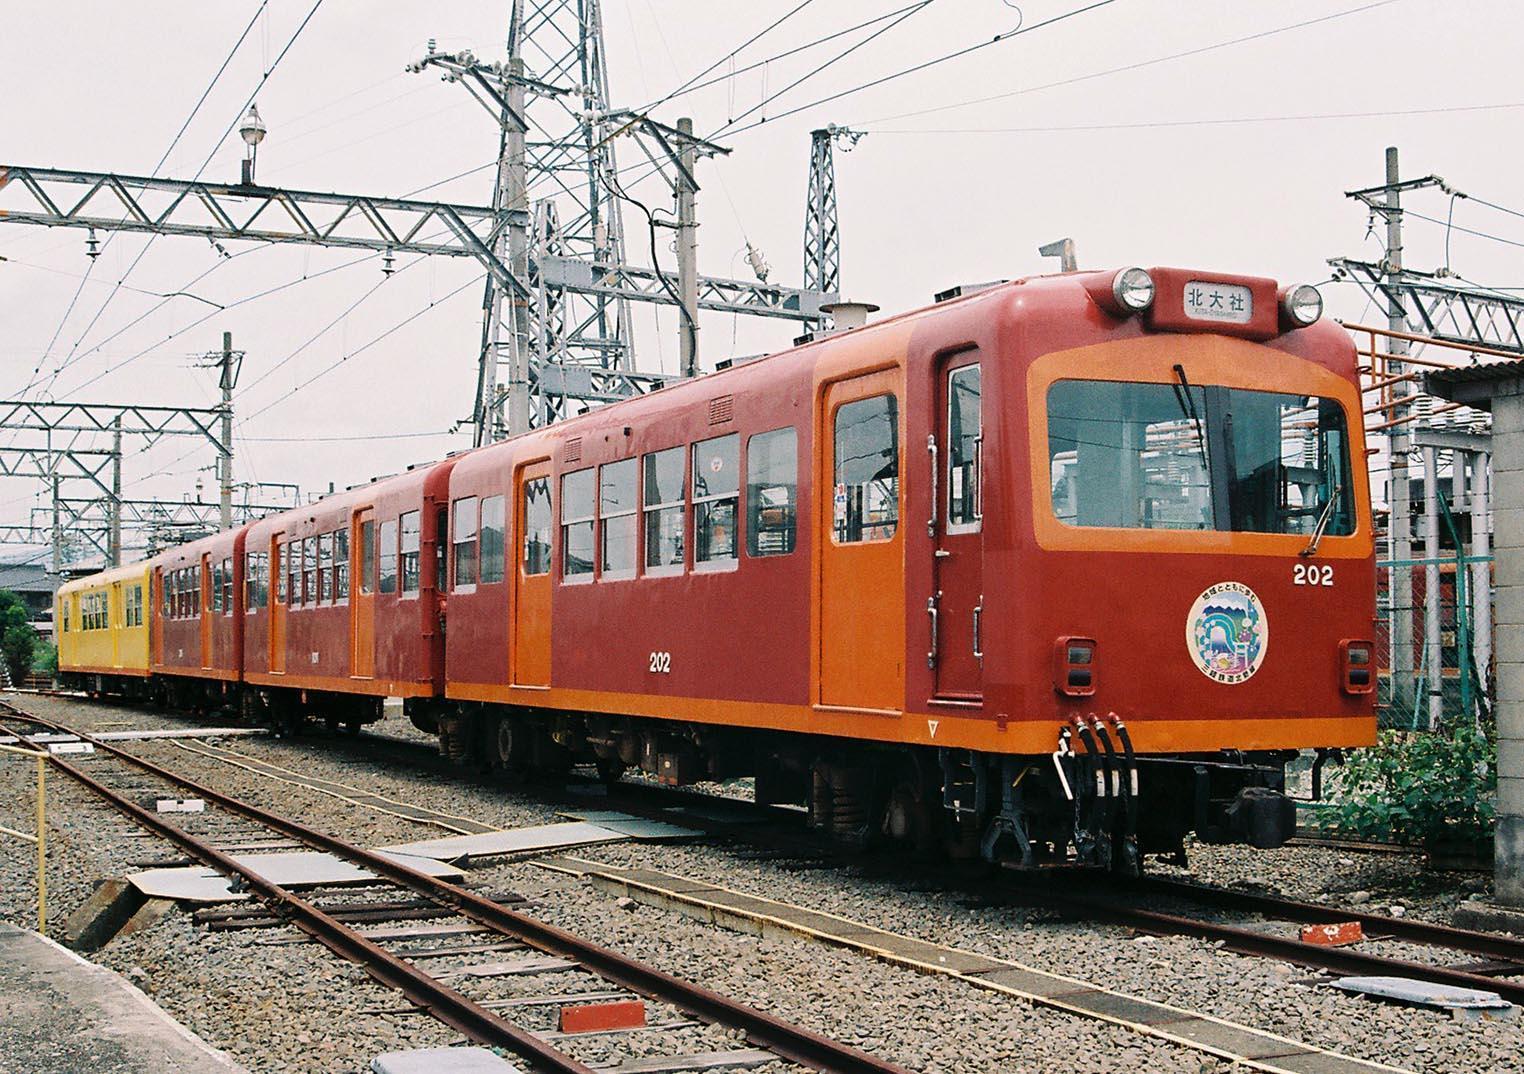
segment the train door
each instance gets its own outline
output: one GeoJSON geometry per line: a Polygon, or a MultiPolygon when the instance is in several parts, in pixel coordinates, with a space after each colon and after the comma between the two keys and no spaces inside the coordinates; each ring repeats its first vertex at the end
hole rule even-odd
{"type": "Polygon", "coordinates": [[[122,629],[125,627],[125,610],[123,586],[121,582],[113,582],[110,589],[108,609],[108,621],[111,644],[111,666],[118,668],[122,667],[120,647],[122,629]]]}
{"type": "Polygon", "coordinates": [[[271,674],[284,674],[286,669],[286,618],[290,598],[288,558],[290,554],[290,546],[282,534],[277,534],[271,540],[271,597],[269,606],[268,665],[271,674]]]}
{"type": "Polygon", "coordinates": [[[351,588],[351,605],[352,675],[357,678],[373,678],[375,646],[374,633],[374,599],[376,577],[375,528],[373,509],[367,508],[353,515],[350,545],[351,562],[350,576],[354,581],[351,588]]]}
{"type": "Polygon", "coordinates": [[[551,550],[552,518],[550,469],[548,461],[520,467],[517,473],[514,502],[517,567],[514,571],[514,598],[511,671],[513,685],[543,688],[549,686],[551,669],[551,550]]]}
{"type": "Polygon", "coordinates": [[[212,632],[213,626],[212,609],[212,587],[213,579],[209,554],[203,553],[199,566],[201,582],[199,591],[200,603],[200,644],[201,666],[204,670],[212,667],[212,632]]]}
{"type": "Polygon", "coordinates": [[[930,656],[937,698],[958,701],[979,701],[982,697],[983,602],[982,449],[981,369],[977,352],[965,351],[945,360],[938,369],[937,430],[928,445],[933,477],[933,592],[927,609],[933,624],[930,656]]]}
{"type": "Polygon", "coordinates": [[[820,576],[819,704],[897,713],[904,705],[905,628],[900,478],[901,424],[898,370],[889,370],[830,385],[825,396],[822,456],[818,461],[820,576]]]}

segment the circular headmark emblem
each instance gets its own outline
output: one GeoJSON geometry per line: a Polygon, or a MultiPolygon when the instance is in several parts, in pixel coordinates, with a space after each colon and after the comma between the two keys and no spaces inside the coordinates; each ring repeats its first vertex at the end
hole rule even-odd
{"type": "Polygon", "coordinates": [[[1194,602],[1186,621],[1186,642],[1189,653],[1201,672],[1214,681],[1230,685],[1244,682],[1255,674],[1263,661],[1269,638],[1268,622],[1259,598],[1249,587],[1237,582],[1221,582],[1208,588],[1194,602]]]}

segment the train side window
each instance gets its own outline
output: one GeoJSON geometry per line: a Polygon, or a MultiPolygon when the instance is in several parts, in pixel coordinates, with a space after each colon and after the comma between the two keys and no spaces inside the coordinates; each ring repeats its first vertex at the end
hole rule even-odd
{"type": "Polygon", "coordinates": [[[979,529],[982,513],[980,485],[982,476],[981,366],[974,364],[953,369],[948,376],[947,413],[947,506],[946,525],[949,532],[971,532],[979,529]]]}
{"type": "Polygon", "coordinates": [[[59,602],[59,615],[61,618],[61,631],[66,634],[70,632],[70,601],[67,597],[59,602]]]}
{"type": "Polygon", "coordinates": [[[419,511],[411,511],[402,514],[399,519],[400,549],[400,573],[401,593],[406,594],[417,593],[420,588],[420,558],[421,516],[419,511]]]}
{"type": "Polygon", "coordinates": [[[892,539],[897,529],[899,505],[897,400],[891,393],[848,402],[837,408],[834,420],[834,460],[833,539],[840,544],[892,539]]]}
{"type": "Polygon", "coordinates": [[[739,487],[739,435],[732,434],[693,444],[693,479],[694,564],[709,563],[724,565],[734,563],[737,557],[737,534],[739,487]]]}
{"type": "Polygon", "coordinates": [[[747,553],[753,557],[783,555],[792,552],[796,544],[797,487],[797,434],[795,428],[788,427],[750,436],[747,445],[747,553]]]}
{"type": "Polygon", "coordinates": [[[643,507],[645,552],[644,565],[647,573],[655,574],[680,572],[684,564],[685,448],[677,447],[644,455],[643,507]]]}
{"type": "Polygon", "coordinates": [[[318,595],[317,575],[318,559],[317,540],[315,536],[310,536],[302,540],[303,558],[302,568],[303,576],[302,605],[316,604],[318,595]]]}
{"type": "Polygon", "coordinates": [[[384,594],[395,593],[397,589],[398,525],[396,519],[381,522],[379,529],[378,552],[377,558],[379,569],[378,591],[384,594]]]}
{"type": "Polygon", "coordinates": [[[334,549],[334,595],[336,601],[347,601],[350,594],[350,550],[349,533],[347,529],[339,529],[332,533],[334,549]]]}
{"type": "Polygon", "coordinates": [[[234,581],[235,575],[232,557],[225,557],[222,561],[221,600],[224,615],[232,615],[234,610],[234,581]]]}
{"type": "Polygon", "coordinates": [[[223,563],[219,561],[210,565],[211,576],[210,580],[211,586],[211,611],[220,614],[223,609],[222,592],[222,581],[223,563]]]}
{"type": "Polygon", "coordinates": [[[332,579],[334,558],[332,535],[325,533],[317,536],[318,556],[317,574],[318,584],[318,603],[326,604],[331,603],[333,592],[332,579]]]}
{"type": "Polygon", "coordinates": [[[257,586],[258,582],[258,562],[259,552],[245,552],[245,602],[246,614],[258,606],[257,586]]]}
{"type": "Polygon", "coordinates": [[[600,552],[600,569],[604,577],[614,579],[634,577],[636,564],[637,514],[637,461],[633,458],[600,466],[599,514],[601,531],[600,552]]]}
{"type": "Polygon", "coordinates": [[[360,592],[365,595],[372,594],[376,588],[375,524],[373,519],[366,519],[361,523],[359,552],[360,568],[360,592]]]}
{"type": "Polygon", "coordinates": [[[523,523],[524,529],[524,546],[522,554],[523,572],[525,576],[547,575],[551,569],[551,543],[552,521],[551,488],[549,478],[538,478],[524,483],[523,523]]]}
{"type": "Polygon", "coordinates": [[[434,561],[435,570],[434,587],[439,592],[448,591],[448,557],[450,549],[449,540],[449,519],[448,506],[439,506],[435,512],[434,561]]]}
{"type": "Polygon", "coordinates": [[[272,567],[272,573],[276,586],[275,602],[283,605],[287,603],[288,595],[287,575],[286,566],[289,557],[287,544],[283,542],[278,542],[275,547],[275,552],[272,567]]]}
{"type": "Polygon", "coordinates": [[[453,505],[453,588],[476,585],[478,576],[478,528],[479,500],[476,496],[457,499],[453,505]]]}
{"type": "Polygon", "coordinates": [[[563,577],[569,578],[592,574],[594,567],[594,471],[590,468],[562,475],[562,549],[563,577]]]}
{"type": "Polygon", "coordinates": [[[501,582],[505,574],[505,547],[506,503],[504,495],[484,498],[481,503],[480,542],[480,581],[484,584],[501,582]]]}

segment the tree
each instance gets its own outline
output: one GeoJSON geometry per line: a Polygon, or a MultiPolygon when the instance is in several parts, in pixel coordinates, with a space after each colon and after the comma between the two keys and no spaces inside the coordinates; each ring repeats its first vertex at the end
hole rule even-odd
{"type": "Polygon", "coordinates": [[[33,655],[38,639],[35,629],[30,625],[26,606],[20,597],[12,591],[0,589],[0,656],[4,659],[13,683],[20,685],[31,670],[33,655]]]}

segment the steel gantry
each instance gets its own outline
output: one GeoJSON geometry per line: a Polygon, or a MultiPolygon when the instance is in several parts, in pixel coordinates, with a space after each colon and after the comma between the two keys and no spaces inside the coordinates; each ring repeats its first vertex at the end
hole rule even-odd
{"type": "MultiPolygon", "coordinates": [[[[513,298],[515,312],[536,310],[541,325],[572,324],[564,318],[569,295],[597,299],[610,310],[614,301],[670,302],[680,283],[677,274],[610,261],[588,261],[568,253],[542,253],[527,272],[514,273],[503,260],[495,226],[500,214],[487,207],[257,187],[245,187],[87,172],[0,165],[0,222],[198,236],[203,238],[366,248],[378,251],[474,258],[513,298]],[[440,233],[423,233],[430,220],[444,225],[440,233]]],[[[555,327],[536,330],[542,345],[529,351],[528,390],[535,398],[534,419],[545,422],[567,415],[575,405],[593,405],[646,392],[674,379],[658,373],[639,373],[619,363],[575,360],[596,348],[566,342],[585,338],[585,323],[569,333],[555,327]],[[574,395],[579,384],[597,387],[590,395],[574,395]]],[[[699,308],[814,322],[828,294],[767,284],[699,277],[699,308]]],[[[537,248],[570,251],[564,229],[548,227],[537,248]]],[[[502,425],[477,406],[476,420],[489,440],[503,433],[502,425]]],[[[479,396],[490,401],[499,397],[492,377],[479,396]]],[[[483,351],[495,361],[496,345],[483,351]]],[[[542,205],[542,219],[555,216],[542,205]]]]}
{"type": "Polygon", "coordinates": [[[1414,332],[1449,342],[1479,344],[1487,347],[1524,354],[1524,298],[1475,286],[1458,286],[1439,274],[1404,269],[1392,274],[1385,265],[1344,258],[1333,258],[1327,263],[1346,273],[1370,298],[1403,308],[1405,319],[1414,332]]]}

